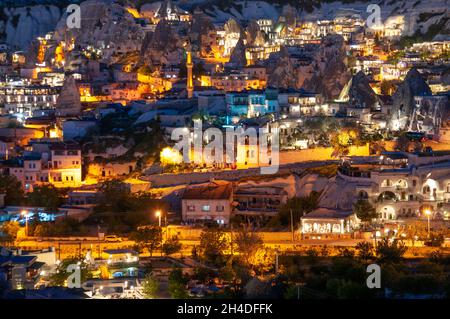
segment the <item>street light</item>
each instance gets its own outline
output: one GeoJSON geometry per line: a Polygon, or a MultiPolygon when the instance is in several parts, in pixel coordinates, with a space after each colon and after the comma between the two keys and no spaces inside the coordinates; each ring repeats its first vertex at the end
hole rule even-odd
{"type": "Polygon", "coordinates": [[[21,213],[21,215],[25,217],[26,224],[25,225],[25,235],[27,238],[28,234],[28,214],[26,210],[22,210],[21,213]]]}
{"type": "Polygon", "coordinates": [[[157,216],[159,220],[159,227],[161,227],[161,213],[158,209],[158,211],[156,211],[155,216],[156,214],[156,218],[157,216]]]}
{"type": "Polygon", "coordinates": [[[428,231],[427,238],[430,238],[430,221],[431,211],[428,209],[427,208],[424,212],[427,217],[428,223],[428,231]]]}

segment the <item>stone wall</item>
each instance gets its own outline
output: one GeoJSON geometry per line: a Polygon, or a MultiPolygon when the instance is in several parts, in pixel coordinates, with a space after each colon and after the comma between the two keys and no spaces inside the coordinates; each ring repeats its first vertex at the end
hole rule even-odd
{"type": "MultiPolygon", "coordinates": [[[[144,176],[143,179],[151,182],[153,187],[161,187],[185,184],[195,184],[207,182],[213,179],[235,181],[245,177],[262,175],[259,167],[254,168],[218,171],[208,172],[182,173],[174,174],[159,174],[144,176]]],[[[322,166],[333,163],[338,159],[330,157],[334,149],[330,148],[320,148],[280,152],[280,165],[278,173],[290,173],[310,167],[322,166]]],[[[369,156],[369,145],[367,144],[364,146],[356,147],[350,147],[350,156],[369,156]]]]}

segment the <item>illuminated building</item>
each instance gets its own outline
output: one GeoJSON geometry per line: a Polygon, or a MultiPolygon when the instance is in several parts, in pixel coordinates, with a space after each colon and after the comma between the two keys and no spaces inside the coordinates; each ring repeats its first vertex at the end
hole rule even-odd
{"type": "Polygon", "coordinates": [[[20,159],[17,166],[9,167],[9,174],[14,175],[22,184],[23,188],[27,191],[32,191],[34,185],[51,184],[57,187],[77,187],[81,186],[81,147],[75,144],[57,143],[50,143],[46,152],[32,152],[20,159]]]}
{"type": "Polygon", "coordinates": [[[232,73],[230,74],[225,74],[203,75],[200,78],[201,86],[213,87],[217,89],[227,91],[225,92],[236,91],[241,91],[251,89],[264,89],[266,86],[266,80],[250,76],[246,73],[232,73]]]}
{"type": "Polygon", "coordinates": [[[182,219],[184,223],[194,224],[199,223],[214,222],[220,225],[225,225],[229,224],[232,209],[233,195],[233,191],[232,184],[228,182],[223,182],[215,181],[203,186],[194,186],[186,188],[182,197],[182,219]]]}
{"type": "Polygon", "coordinates": [[[336,237],[345,237],[349,235],[359,228],[360,222],[352,210],[339,210],[324,208],[319,208],[301,217],[301,231],[303,238],[307,238],[312,235],[319,236],[326,238],[331,236],[336,237]]]}
{"type": "MultiPolygon", "coordinates": [[[[5,282],[8,288],[15,290],[29,289],[32,290],[36,288],[40,279],[42,270],[44,269],[45,263],[39,261],[39,254],[26,254],[21,251],[17,254],[2,248],[2,255],[0,255],[0,276],[5,282]]],[[[55,254],[54,250],[52,254],[55,254]]]]}
{"type": "Polygon", "coordinates": [[[278,102],[276,97],[272,97],[265,92],[261,90],[249,90],[251,91],[235,92],[227,92],[226,97],[227,109],[229,110],[229,114],[234,115],[244,115],[250,117],[254,117],[268,113],[273,113],[278,112],[278,102]]]}
{"type": "Polygon", "coordinates": [[[191,19],[191,14],[188,12],[183,10],[177,6],[173,4],[171,0],[165,0],[161,2],[160,6],[155,14],[153,18],[155,24],[157,24],[160,20],[164,20],[176,22],[176,21],[183,22],[189,22],[191,19]]]}
{"type": "Polygon", "coordinates": [[[56,103],[59,91],[59,89],[46,85],[10,85],[8,86],[0,87],[0,103],[4,104],[3,112],[11,114],[22,114],[25,118],[32,116],[33,111],[43,109],[53,108],[56,103]]]}
{"type": "Polygon", "coordinates": [[[281,113],[288,115],[289,117],[312,116],[322,114],[329,115],[328,109],[327,105],[320,105],[318,99],[318,94],[304,91],[305,90],[285,89],[281,89],[276,92],[281,113]]]}
{"type": "Polygon", "coordinates": [[[261,31],[265,32],[267,34],[272,31],[273,25],[273,21],[270,19],[259,19],[255,21],[258,25],[261,31]]]}
{"type": "Polygon", "coordinates": [[[380,76],[382,80],[403,80],[407,73],[408,73],[409,69],[407,65],[400,63],[396,64],[398,65],[388,64],[383,64],[380,71],[380,76]]]}
{"type": "Polygon", "coordinates": [[[280,45],[278,44],[267,44],[263,46],[252,47],[246,48],[246,52],[245,53],[248,64],[251,65],[259,62],[260,61],[268,59],[271,53],[278,52],[280,51],[280,45]]]}

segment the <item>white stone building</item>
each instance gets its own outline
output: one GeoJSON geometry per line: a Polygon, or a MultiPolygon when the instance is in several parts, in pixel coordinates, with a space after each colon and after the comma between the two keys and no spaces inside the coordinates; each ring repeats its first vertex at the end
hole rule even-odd
{"type": "Polygon", "coordinates": [[[232,184],[228,182],[213,181],[205,185],[189,187],[186,188],[182,197],[182,220],[186,223],[197,223],[214,222],[220,225],[225,225],[229,223],[232,210],[233,194],[232,184]]]}

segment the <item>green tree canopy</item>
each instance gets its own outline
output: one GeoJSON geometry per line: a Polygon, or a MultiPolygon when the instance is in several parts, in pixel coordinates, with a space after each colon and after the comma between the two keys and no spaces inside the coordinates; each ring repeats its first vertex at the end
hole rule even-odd
{"type": "Polygon", "coordinates": [[[32,192],[28,194],[27,199],[27,203],[32,206],[43,207],[52,210],[57,210],[63,203],[63,197],[61,191],[52,185],[48,184],[50,185],[34,186],[32,192]]]}
{"type": "Polygon", "coordinates": [[[405,244],[397,240],[391,241],[387,238],[383,238],[377,245],[376,249],[376,253],[377,257],[380,262],[391,263],[396,263],[400,262],[403,256],[407,252],[407,248],[405,244]]]}
{"type": "Polygon", "coordinates": [[[140,228],[136,231],[130,234],[130,239],[135,241],[137,246],[141,250],[146,247],[152,257],[154,251],[160,247],[162,240],[162,231],[160,227],[152,226],[150,227],[144,227],[140,228]]]}
{"type": "Polygon", "coordinates": [[[172,236],[174,237],[171,237],[163,243],[162,248],[163,253],[167,256],[173,255],[174,254],[180,251],[182,247],[182,245],[179,240],[177,236],[172,236]]]}
{"type": "Polygon", "coordinates": [[[355,213],[357,217],[366,223],[370,223],[373,219],[377,218],[377,214],[375,209],[368,201],[363,199],[360,199],[354,203],[353,206],[353,213],[355,213]]]}
{"type": "Polygon", "coordinates": [[[225,250],[229,247],[229,243],[225,233],[221,228],[217,227],[211,227],[203,230],[200,236],[200,243],[197,249],[198,255],[207,262],[217,265],[222,263],[224,255],[225,250]]]}
{"type": "Polygon", "coordinates": [[[259,249],[263,247],[263,241],[260,235],[257,233],[248,229],[248,227],[243,227],[234,234],[233,239],[233,243],[236,247],[236,249],[240,254],[246,264],[249,265],[255,255],[259,249]]]}
{"type": "Polygon", "coordinates": [[[152,299],[157,298],[160,290],[160,284],[158,280],[153,276],[154,275],[150,273],[148,274],[147,274],[143,283],[143,292],[144,296],[148,299],[152,299]]]}
{"type": "Polygon", "coordinates": [[[0,175],[0,194],[5,194],[5,205],[21,205],[24,201],[24,194],[21,183],[17,179],[15,176],[5,175],[0,175]]]}

